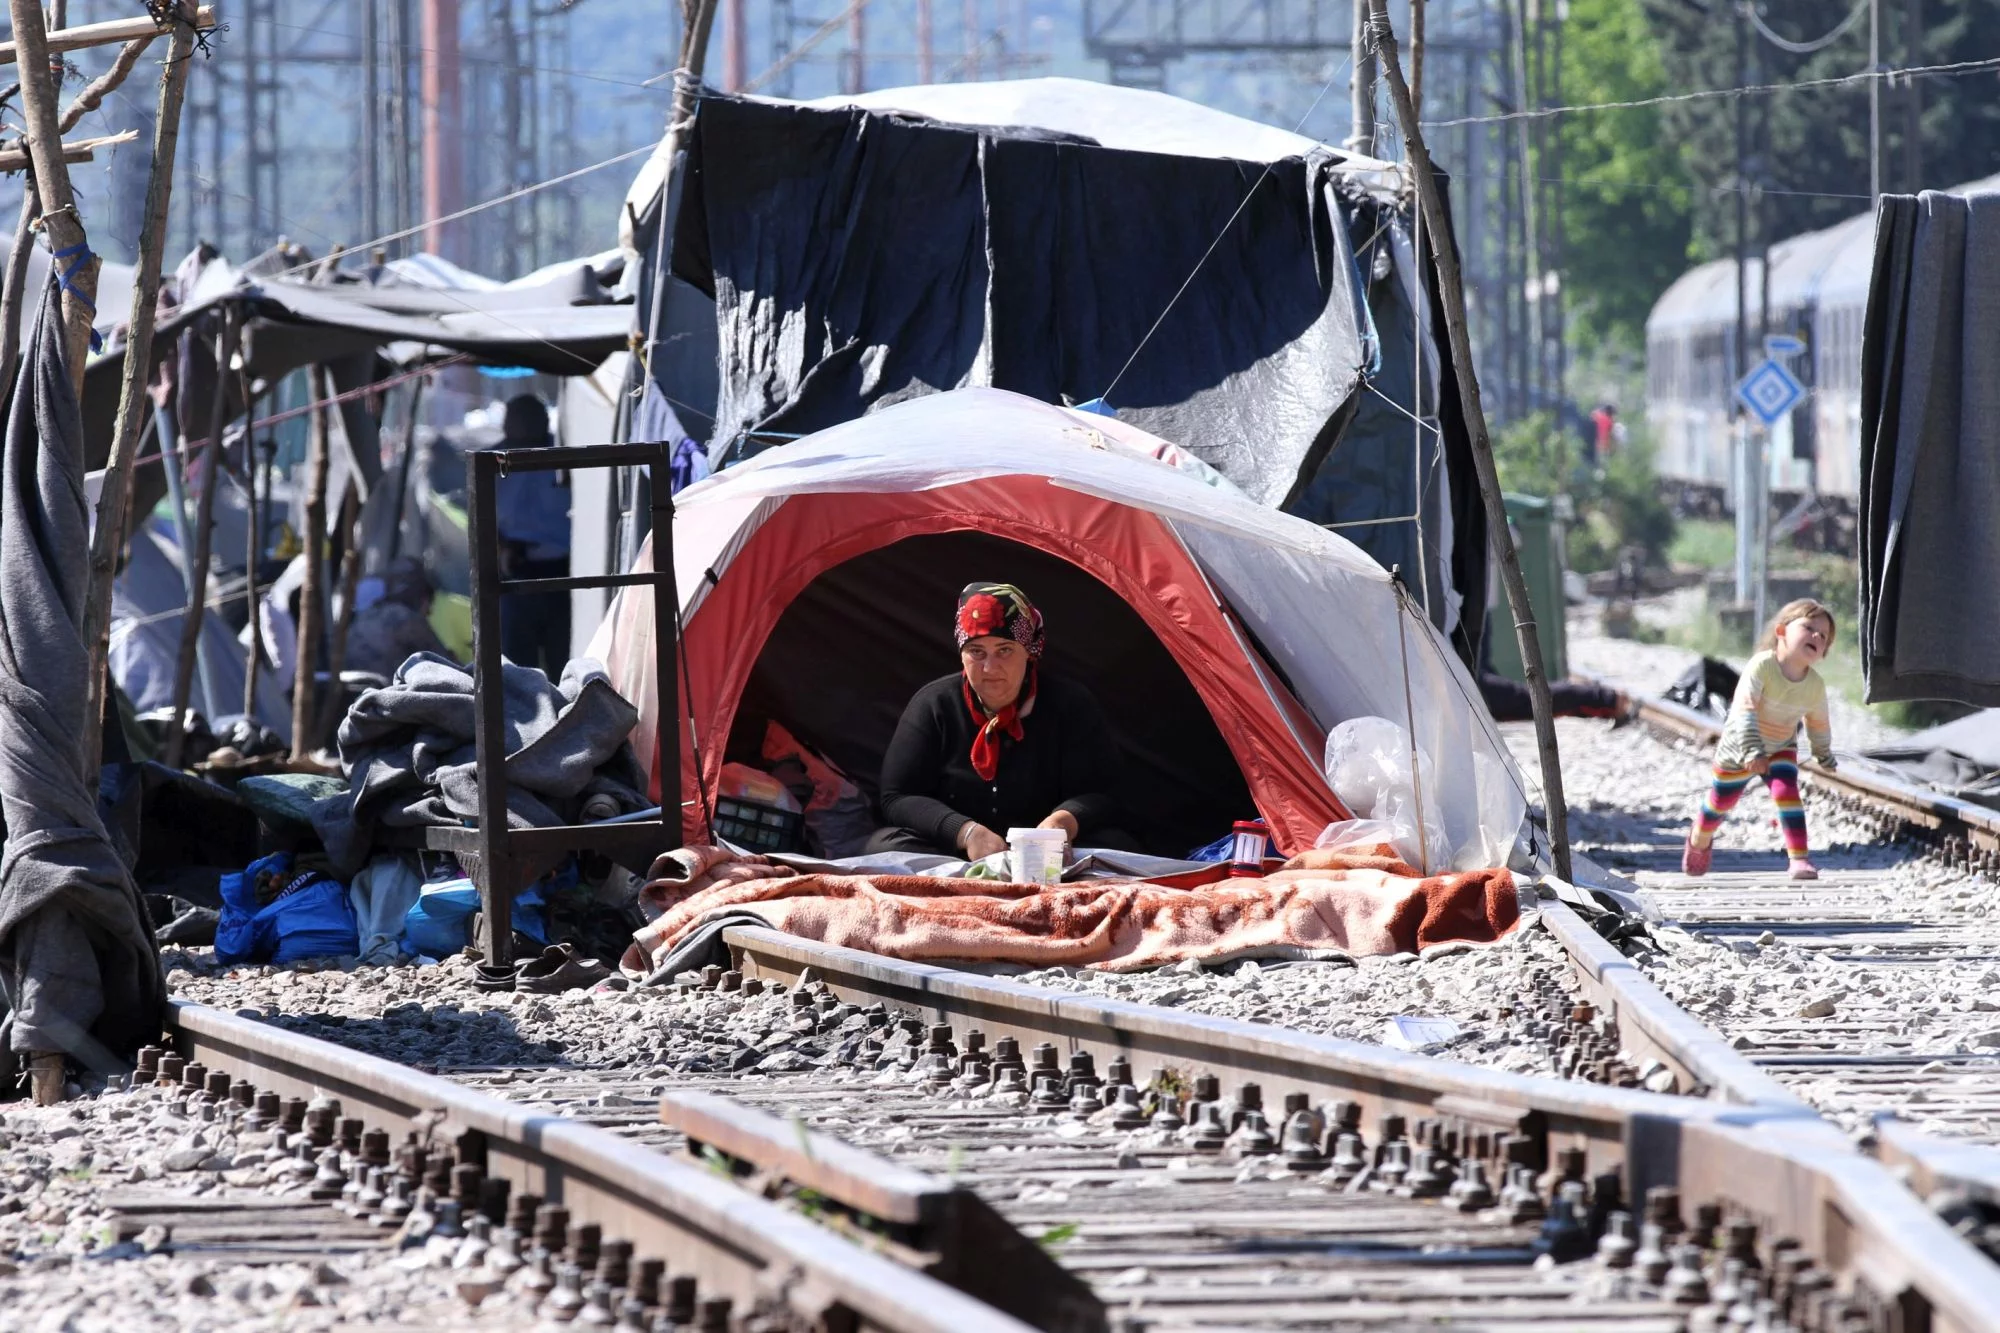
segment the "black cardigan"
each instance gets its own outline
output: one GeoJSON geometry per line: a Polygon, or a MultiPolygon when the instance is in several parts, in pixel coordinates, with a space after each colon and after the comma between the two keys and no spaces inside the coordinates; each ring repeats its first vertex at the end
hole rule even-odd
{"type": "Polygon", "coordinates": [[[1117,746],[1095,698],[1083,686],[1042,674],[1032,710],[1022,721],[1023,740],[1001,734],[999,766],[993,783],[978,777],[969,754],[976,727],[956,673],[926,684],[911,698],[884,755],[881,773],[881,805],[888,824],[907,828],[940,845],[955,846],[963,826],[975,820],[1003,838],[1010,827],[1033,827],[1058,809],[1075,815],[1080,835],[1115,823],[1111,791],[1120,768],[1117,746]]]}

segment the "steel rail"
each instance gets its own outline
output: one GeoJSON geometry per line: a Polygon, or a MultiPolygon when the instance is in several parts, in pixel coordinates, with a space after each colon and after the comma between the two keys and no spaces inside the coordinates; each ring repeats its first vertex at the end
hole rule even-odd
{"type": "Polygon", "coordinates": [[[1937,1331],[1989,1329],[2000,1306],[2000,1271],[1919,1202],[1899,1179],[1796,1099],[1740,1105],[1514,1075],[1347,1041],[1180,1011],[1028,986],[1017,982],[821,944],[755,927],[732,927],[723,933],[739,973],[792,986],[815,980],[848,1003],[881,1003],[959,1028],[1050,1043],[1103,1060],[1122,1055],[1144,1072],[1146,1060],[1181,1071],[1260,1081],[1269,1103],[1290,1092],[1354,1099],[1372,1113],[1432,1116],[1542,1134],[1550,1157],[1561,1147],[1584,1148],[1594,1171],[1620,1170],[1627,1198],[1639,1199],[1651,1185],[1675,1186],[1685,1202],[1712,1201],[1759,1223],[1767,1236],[1794,1238],[1827,1269],[1886,1302],[1896,1312],[1888,1327],[1937,1331]]]}
{"type": "MultiPolygon", "coordinates": [[[[1774,1108],[1809,1108],[1776,1079],[1674,1003],[1646,975],[1562,902],[1543,902],[1543,920],[1571,958],[1574,973],[1586,994],[1614,1019],[1627,1050],[1660,1058],[1682,1075],[1683,1087],[1704,1086],[1733,1103],[1774,1108]]],[[[1848,806],[1873,807],[1926,842],[1969,866],[1975,859],[1987,870],[2000,843],[2000,812],[1875,774],[1800,766],[1802,778],[1848,806]]],[[[1866,1149],[1922,1199],[1949,1188],[2000,1206],[2000,1147],[1936,1138],[1891,1115],[1877,1115],[1866,1149]]],[[[1720,738],[1721,723],[1706,715],[1664,699],[1639,702],[1639,721],[1670,737],[1709,745],[1720,738]]]]}
{"type": "Polygon", "coordinates": [[[487,1175],[567,1208],[574,1223],[599,1223],[606,1235],[632,1240],[639,1254],[664,1258],[672,1272],[698,1274],[705,1293],[729,1297],[743,1313],[777,1304],[815,1329],[905,1333],[1027,1333],[1028,1326],[929,1277],[908,1270],[713,1174],[600,1129],[519,1106],[386,1060],[203,1006],[177,1001],[168,1020],[173,1049],[187,1059],[285,1097],[336,1097],[344,1113],[399,1138],[411,1130],[450,1142],[470,1133],[483,1139],[487,1175]]]}
{"type": "MultiPolygon", "coordinates": [[[[1962,864],[1975,861],[1989,871],[2000,867],[2000,811],[1962,800],[1880,773],[1847,769],[1827,770],[1804,762],[1799,766],[1802,781],[1850,805],[1872,806],[1884,810],[1919,839],[1934,846],[1962,864]]],[[[1720,737],[1721,724],[1711,717],[1664,699],[1639,702],[1639,720],[1654,730],[1681,739],[1710,744],[1720,737]]]]}

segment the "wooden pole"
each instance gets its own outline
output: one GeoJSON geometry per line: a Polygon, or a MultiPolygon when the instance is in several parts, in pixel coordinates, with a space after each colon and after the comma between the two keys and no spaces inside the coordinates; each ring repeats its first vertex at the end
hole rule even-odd
{"type": "MultiPolygon", "coordinates": [[[[198,474],[202,488],[196,507],[192,552],[183,552],[187,575],[188,600],[183,619],[172,694],[173,722],[167,736],[163,761],[169,768],[179,768],[185,741],[185,716],[189,703],[201,632],[204,627],[215,500],[223,476],[222,451],[224,428],[228,415],[229,364],[235,349],[237,328],[233,306],[224,305],[224,323],[216,339],[217,372],[208,429],[198,474]]],[[[211,710],[216,701],[207,698],[211,710]]]]}
{"type": "Polygon", "coordinates": [[[61,132],[67,133],[74,129],[85,115],[98,108],[109,94],[120,87],[155,38],[150,34],[125,43],[110,69],[82,89],[65,110],[60,122],[61,132]]]}
{"type": "Polygon", "coordinates": [[[328,431],[326,399],[331,397],[326,368],[315,365],[308,376],[313,396],[320,401],[309,418],[306,495],[302,538],[306,563],[300,595],[295,658],[296,664],[292,704],[292,760],[303,761],[312,751],[313,700],[317,650],[322,624],[323,555],[326,526],[326,495],[329,466],[328,431]]]}
{"type": "MultiPolygon", "coordinates": [[[[99,46],[116,44],[161,34],[167,28],[143,16],[64,28],[37,38],[32,52],[29,40],[23,36],[21,21],[21,3],[13,3],[16,41],[0,43],[0,64],[19,62],[23,65],[36,61],[46,64],[46,56],[99,46]]],[[[215,26],[215,12],[212,6],[203,5],[191,12],[194,28],[207,29],[215,26]]],[[[35,32],[45,32],[38,21],[35,32]]],[[[183,4],[183,13],[189,12],[183,4]]]]}
{"type": "Polygon", "coordinates": [[[1566,808],[1551,698],[1532,605],[1507,519],[1473,361],[1460,268],[1453,238],[1410,90],[1403,78],[1397,45],[1384,0],[1370,0],[1372,35],[1401,125],[1416,195],[1435,264],[1457,382],[1493,543],[1500,556],[1502,580],[1513,616],[1533,710],[1544,792],[1545,813],[1558,877],[1572,879],[1566,808]]]}
{"type": "Polygon", "coordinates": [[[341,715],[343,698],[339,678],[345,664],[346,648],[362,560],[361,541],[362,535],[359,493],[355,480],[351,479],[343,500],[340,529],[345,534],[338,576],[339,600],[330,637],[328,661],[329,686],[327,695],[321,702],[314,724],[315,744],[323,744],[331,739],[341,715]]]}
{"type": "MultiPolygon", "coordinates": [[[[83,631],[87,651],[85,756],[87,766],[94,772],[100,755],[103,703],[106,691],[112,592],[129,516],[131,479],[143,418],[151,406],[148,383],[181,114],[193,43],[193,32],[183,24],[174,27],[160,84],[144,226],[141,233],[120,387],[119,407],[94,521],[83,631]]],[[[178,712],[168,745],[177,753],[181,719],[178,712]]]]}
{"type": "Polygon", "coordinates": [[[87,236],[79,216],[62,150],[49,38],[38,0],[10,0],[16,51],[20,62],[22,107],[29,153],[43,210],[40,221],[48,237],[57,272],[67,274],[62,301],[66,353],[73,387],[80,399],[94,309],[100,259],[88,249],[87,236]]]}
{"type": "Polygon", "coordinates": [[[1409,79],[1411,100],[1420,120],[1423,106],[1423,78],[1426,41],[1426,0],[1409,0],[1411,11],[1411,65],[1409,79]]]}
{"type": "Polygon", "coordinates": [[[33,224],[39,215],[38,195],[32,177],[24,179],[24,190],[20,214],[4,277],[0,282],[0,397],[13,385],[20,350],[21,322],[26,280],[34,242],[33,224]]]}
{"type": "MultiPolygon", "coordinates": [[[[247,504],[246,549],[246,604],[248,619],[249,643],[244,668],[243,714],[248,722],[255,724],[262,631],[258,590],[258,568],[263,552],[262,509],[259,498],[260,450],[254,432],[256,413],[248,372],[246,367],[240,370],[242,395],[245,405],[245,441],[244,464],[247,504]]],[[[266,493],[268,489],[268,473],[266,469],[266,493]]]]}

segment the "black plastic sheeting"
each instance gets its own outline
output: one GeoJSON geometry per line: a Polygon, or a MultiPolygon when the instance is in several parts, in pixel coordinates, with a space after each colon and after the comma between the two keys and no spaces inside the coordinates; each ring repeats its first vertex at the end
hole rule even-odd
{"type": "MultiPolygon", "coordinates": [[[[1382,202],[1352,186],[1334,153],[1262,163],[1116,150],[1044,131],[973,128],[851,108],[817,108],[708,96],[698,105],[673,239],[673,273],[715,303],[721,368],[711,452],[729,458],[837,424],[902,399],[976,383],[1070,404],[1107,396],[1121,418],[1190,450],[1259,500],[1325,523],[1403,517],[1426,503],[1423,571],[1410,521],[1342,528],[1343,535],[1429,593],[1435,623],[1455,624],[1447,581],[1467,606],[1485,605],[1485,525],[1455,392],[1424,404],[1426,417],[1443,411],[1443,456],[1416,461],[1409,282],[1383,248],[1403,224],[1382,202]],[[1454,541],[1448,569],[1439,545],[1448,504],[1454,541]]],[[[1427,320],[1433,376],[1453,383],[1436,313],[1427,320]]],[[[1459,635],[1468,662],[1477,643],[1459,635]]]]}
{"type": "Polygon", "coordinates": [[[1991,373],[1992,350],[2000,333],[2000,193],[1957,195],[1928,191],[1916,196],[1884,196],[1878,208],[1875,256],[1862,344],[1859,550],[1861,602],[1858,635],[1868,702],[1941,698],[1988,707],[2000,706],[2000,523],[2000,378],[1991,373]]]}
{"type": "Polygon", "coordinates": [[[874,796],[884,750],[909,699],[919,687],[957,668],[953,621],[958,591],[975,579],[1019,584],[1044,614],[1049,637],[1043,669],[1082,684],[1095,694],[1123,753],[1120,822],[1148,852],[1178,857],[1228,832],[1233,821],[1256,816],[1248,788],[1207,707],[1160,641],[1124,600],[1085,571],[1053,555],[987,533],[957,532],[910,537],[843,563],[818,576],[787,606],[760,654],[740,705],[727,752],[756,767],[765,721],[776,721],[839,765],[874,796]]]}

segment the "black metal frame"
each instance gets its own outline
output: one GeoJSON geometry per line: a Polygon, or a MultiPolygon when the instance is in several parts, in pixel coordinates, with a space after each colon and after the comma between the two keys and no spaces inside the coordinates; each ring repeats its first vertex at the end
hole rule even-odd
{"type": "Polygon", "coordinates": [[[436,827],[426,830],[426,845],[473,861],[466,867],[478,890],[482,909],[480,985],[488,990],[513,988],[512,905],[515,895],[571,852],[591,850],[642,874],[658,854],[680,845],[682,830],[678,607],[672,542],[671,443],[474,451],[469,458],[469,529],[479,817],[474,827],[436,827]],[[662,791],[659,819],[510,830],[505,771],[500,597],[505,595],[650,585],[654,595],[656,689],[659,701],[656,763],[662,791]],[[652,483],[652,571],[615,575],[510,580],[501,576],[496,484],[509,473],[646,466],[652,483]]]}

